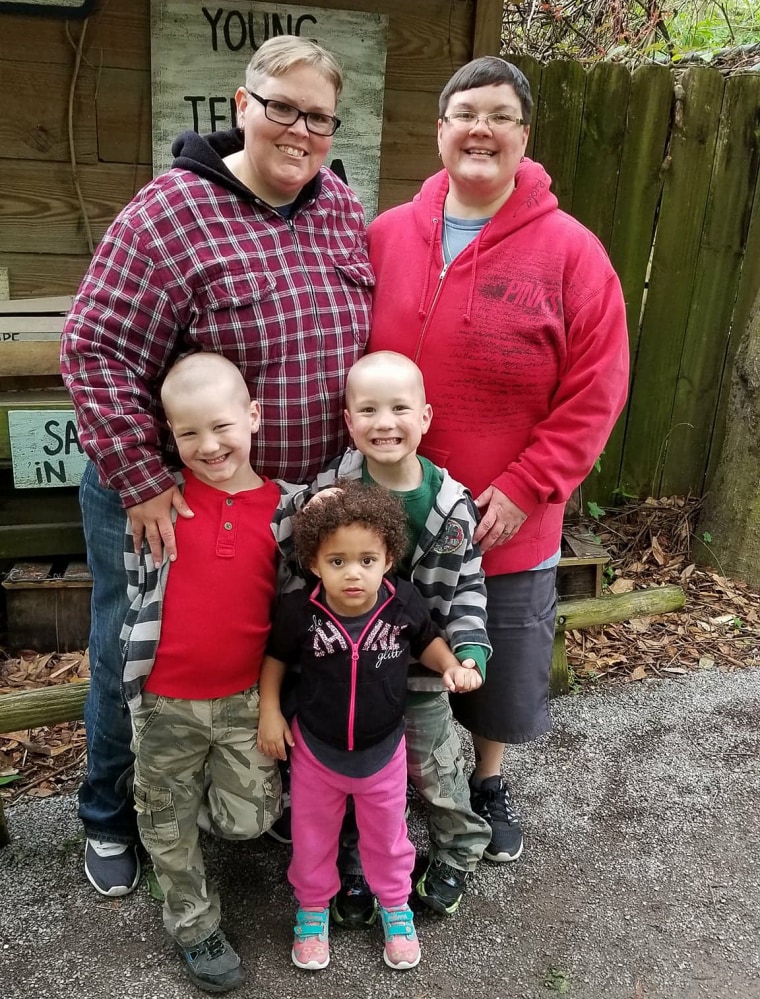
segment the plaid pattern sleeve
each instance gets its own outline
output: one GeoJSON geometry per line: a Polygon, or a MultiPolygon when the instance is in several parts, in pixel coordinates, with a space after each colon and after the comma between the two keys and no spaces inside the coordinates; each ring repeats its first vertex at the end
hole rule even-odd
{"type": "Polygon", "coordinates": [[[97,464],[102,484],[119,491],[127,508],[152,497],[173,485],[167,462],[168,435],[156,395],[166,367],[183,351],[202,350],[221,352],[239,367],[262,410],[262,427],[253,440],[252,465],[264,476],[308,482],[347,442],[341,406],[347,371],[364,350],[369,331],[373,275],[368,259],[362,207],[348,188],[328,171],[323,171],[319,193],[288,220],[254,199],[246,200],[187,170],[172,169],[148,184],[114,221],[97,250],[66,321],[62,342],[62,373],[76,409],[82,447],[97,464]]]}

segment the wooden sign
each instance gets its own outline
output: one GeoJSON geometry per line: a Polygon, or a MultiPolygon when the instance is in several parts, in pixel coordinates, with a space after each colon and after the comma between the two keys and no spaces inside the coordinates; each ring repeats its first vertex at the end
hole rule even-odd
{"type": "Polygon", "coordinates": [[[153,165],[156,174],[171,166],[171,144],[176,136],[189,128],[202,133],[227,129],[235,125],[234,92],[244,81],[246,64],[264,40],[272,36],[290,34],[316,40],[334,55],[344,71],[344,86],[337,112],[342,121],[325,165],[340,160],[350,186],[359,195],[369,221],[377,212],[388,17],[375,13],[257,2],[239,3],[232,7],[190,4],[183,0],[151,0],[151,30],[153,165]]]}
{"type": "Polygon", "coordinates": [[[63,409],[59,410],[14,410],[8,412],[8,422],[14,483],[15,488],[29,488],[75,486],[81,479],[87,459],[79,442],[73,410],[63,409]]]}
{"type": "Polygon", "coordinates": [[[89,15],[95,0],[0,0],[0,13],[6,11],[10,13],[27,15],[32,14],[63,18],[79,18],[89,15]]]}

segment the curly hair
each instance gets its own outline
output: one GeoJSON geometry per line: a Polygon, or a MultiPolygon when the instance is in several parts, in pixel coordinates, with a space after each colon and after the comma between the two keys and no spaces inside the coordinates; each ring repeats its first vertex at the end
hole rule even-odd
{"type": "Polygon", "coordinates": [[[323,542],[342,527],[358,524],[375,533],[385,544],[387,554],[394,564],[403,558],[408,546],[407,521],[403,504],[387,490],[377,485],[365,485],[359,480],[338,479],[334,486],[341,491],[309,504],[293,518],[293,539],[296,555],[303,566],[308,567],[312,565],[323,542]]]}

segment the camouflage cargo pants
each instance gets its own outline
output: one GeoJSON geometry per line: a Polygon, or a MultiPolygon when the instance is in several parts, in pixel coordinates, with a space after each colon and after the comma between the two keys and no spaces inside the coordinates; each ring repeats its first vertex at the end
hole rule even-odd
{"type": "Polygon", "coordinates": [[[280,776],[275,762],[258,751],[256,744],[259,715],[258,686],[239,694],[214,700],[181,700],[144,693],[141,705],[132,712],[132,748],[136,756],[134,790],[139,836],[150,855],[165,898],[163,916],[166,929],[184,947],[194,946],[220,926],[220,904],[217,889],[207,881],[199,839],[199,822],[224,838],[245,839],[261,835],[280,814],[280,776]]]}
{"type": "Polygon", "coordinates": [[[406,722],[407,762],[409,779],[426,805],[430,843],[430,860],[439,859],[460,870],[472,872],[491,839],[491,830],[486,820],[472,811],[460,740],[454,725],[447,692],[424,694],[410,694],[405,713],[406,722]]]}

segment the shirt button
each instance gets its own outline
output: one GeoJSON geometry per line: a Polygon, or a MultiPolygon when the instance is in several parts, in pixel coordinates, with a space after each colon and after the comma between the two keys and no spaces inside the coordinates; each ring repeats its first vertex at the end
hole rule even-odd
{"type": "Polygon", "coordinates": [[[228,531],[232,530],[233,526],[231,522],[227,521],[229,522],[225,522],[224,527],[224,529],[228,531]]]}
{"type": "Polygon", "coordinates": [[[233,499],[231,498],[227,498],[226,500],[226,504],[229,508],[230,507],[233,505],[233,499]]]}

